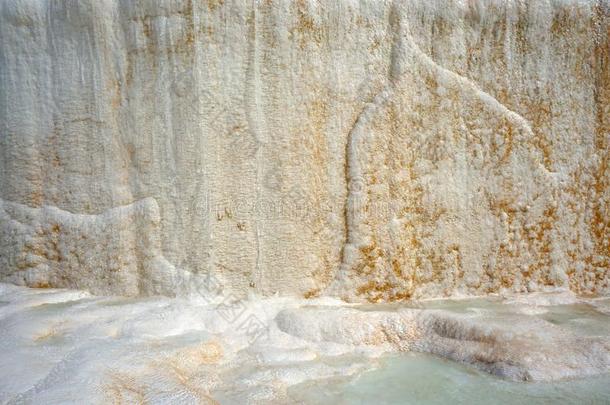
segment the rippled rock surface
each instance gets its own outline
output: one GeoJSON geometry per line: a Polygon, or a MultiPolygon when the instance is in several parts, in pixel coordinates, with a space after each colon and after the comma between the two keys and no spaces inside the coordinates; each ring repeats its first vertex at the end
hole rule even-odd
{"type": "Polygon", "coordinates": [[[609,4],[607,0],[354,1],[106,0],[63,1],[5,0],[0,7],[0,278],[21,285],[81,288],[99,294],[183,294],[203,275],[216,276],[226,289],[238,293],[329,295],[359,301],[391,301],[412,298],[537,291],[560,286],[582,294],[608,294],[610,277],[610,140],[609,4]]]}

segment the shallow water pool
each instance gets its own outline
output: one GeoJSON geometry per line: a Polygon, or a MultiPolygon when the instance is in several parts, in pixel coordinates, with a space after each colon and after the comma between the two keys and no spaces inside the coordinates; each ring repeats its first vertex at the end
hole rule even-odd
{"type": "Polygon", "coordinates": [[[479,371],[469,366],[442,359],[428,354],[409,353],[401,355],[386,357],[381,363],[381,368],[367,372],[352,380],[329,380],[322,382],[301,384],[290,390],[290,395],[295,401],[308,404],[378,404],[518,404],[610,404],[610,374],[586,379],[548,383],[525,383],[505,381],[479,371]]]}

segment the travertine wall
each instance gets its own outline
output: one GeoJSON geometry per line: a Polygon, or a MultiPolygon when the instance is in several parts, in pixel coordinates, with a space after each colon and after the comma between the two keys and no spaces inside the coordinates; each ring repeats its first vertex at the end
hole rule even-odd
{"type": "Polygon", "coordinates": [[[226,290],[305,295],[330,294],[350,299],[393,300],[414,297],[538,290],[561,286],[586,295],[610,292],[610,73],[609,0],[332,1],[66,0],[4,0],[0,6],[0,278],[20,284],[87,288],[96,293],[171,294],[188,291],[194,280],[213,275],[226,290]]]}

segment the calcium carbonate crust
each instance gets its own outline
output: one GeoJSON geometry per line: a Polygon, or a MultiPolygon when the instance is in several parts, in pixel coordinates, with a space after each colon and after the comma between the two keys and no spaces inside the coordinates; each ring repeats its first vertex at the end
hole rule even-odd
{"type": "Polygon", "coordinates": [[[413,298],[569,289],[580,294],[607,295],[610,281],[610,133],[609,4],[607,0],[343,1],[98,1],[61,2],[30,0],[8,0],[0,3],[0,199],[0,279],[27,286],[83,288],[97,294],[149,295],[191,293],[196,280],[213,278],[235,294],[331,295],[349,300],[390,301],[413,298]]]}

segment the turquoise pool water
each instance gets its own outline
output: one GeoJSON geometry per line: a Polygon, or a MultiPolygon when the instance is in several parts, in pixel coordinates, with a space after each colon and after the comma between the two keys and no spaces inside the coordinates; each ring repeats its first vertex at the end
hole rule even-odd
{"type": "Polygon", "coordinates": [[[471,404],[610,404],[610,374],[586,379],[548,383],[526,383],[505,381],[477,370],[472,367],[425,354],[409,353],[384,358],[379,369],[367,372],[352,380],[329,380],[321,382],[303,384],[292,389],[290,395],[297,402],[309,404],[347,405],[358,404],[471,404]]]}

